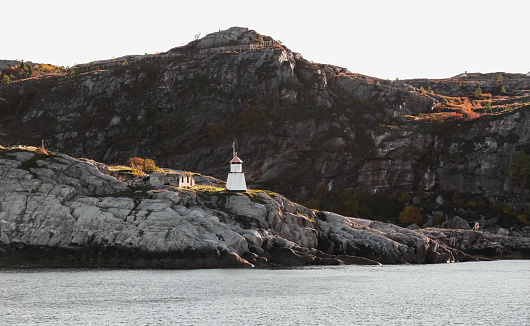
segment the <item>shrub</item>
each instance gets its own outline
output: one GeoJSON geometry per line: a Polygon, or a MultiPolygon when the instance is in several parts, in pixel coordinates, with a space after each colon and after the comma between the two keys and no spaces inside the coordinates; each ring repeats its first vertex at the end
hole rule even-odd
{"type": "Polygon", "coordinates": [[[145,159],[143,163],[143,171],[146,173],[151,173],[156,171],[159,169],[156,165],[155,161],[151,159],[145,159]]]}
{"type": "Polygon", "coordinates": [[[480,87],[479,85],[475,91],[475,96],[479,98],[482,97],[483,93],[480,87]]]}
{"type": "Polygon", "coordinates": [[[530,224],[530,207],[526,207],[522,212],[522,214],[518,215],[517,218],[520,223],[525,224],[530,224]]]}
{"type": "Polygon", "coordinates": [[[473,202],[474,201],[476,205],[475,207],[486,207],[487,205],[487,204],[483,196],[479,195],[478,195],[474,198],[473,202]]]}
{"type": "Polygon", "coordinates": [[[445,218],[443,214],[435,214],[433,218],[433,225],[436,226],[440,226],[444,221],[445,223],[445,218]]]}
{"type": "Polygon", "coordinates": [[[137,157],[133,157],[129,159],[129,164],[131,168],[134,175],[140,176],[145,174],[146,173],[151,173],[159,170],[159,168],[156,164],[154,160],[150,159],[144,159],[137,157]]]}
{"type": "Polygon", "coordinates": [[[473,103],[468,101],[466,98],[464,102],[461,106],[461,112],[465,115],[466,115],[468,120],[476,119],[476,118],[480,117],[480,114],[474,111],[476,104],[473,103]]]}
{"type": "Polygon", "coordinates": [[[142,175],[143,173],[143,159],[138,157],[133,157],[129,159],[129,164],[131,168],[134,175],[142,175]]]}
{"type": "Polygon", "coordinates": [[[466,207],[471,208],[475,208],[477,207],[477,203],[473,200],[471,200],[467,202],[466,207]]]}
{"type": "Polygon", "coordinates": [[[530,217],[526,215],[522,214],[517,216],[518,221],[523,224],[530,224],[530,217]]]}
{"type": "Polygon", "coordinates": [[[507,91],[505,87],[503,86],[502,86],[500,91],[502,92],[500,93],[506,93],[507,91]]]}
{"type": "Polygon", "coordinates": [[[36,154],[41,155],[48,155],[48,151],[42,147],[38,147],[35,151],[36,154]]]}
{"type": "Polygon", "coordinates": [[[512,207],[504,203],[500,202],[495,202],[491,204],[491,207],[495,213],[500,214],[504,214],[508,215],[515,216],[516,213],[512,207]]]}
{"type": "Polygon", "coordinates": [[[488,101],[486,102],[484,107],[485,111],[488,111],[489,110],[491,114],[492,110],[493,110],[491,101],[488,101]]]}
{"type": "Polygon", "coordinates": [[[465,208],[467,203],[466,199],[459,193],[458,192],[454,192],[452,198],[452,204],[458,208],[465,208]]]}
{"type": "Polygon", "coordinates": [[[412,205],[410,206],[406,206],[400,214],[399,219],[402,224],[409,225],[414,223],[419,224],[422,219],[423,216],[421,211],[419,207],[412,205]]]}
{"type": "Polygon", "coordinates": [[[410,193],[409,193],[403,192],[405,193],[401,193],[398,199],[399,202],[402,203],[409,203],[412,199],[412,197],[410,193]]]}

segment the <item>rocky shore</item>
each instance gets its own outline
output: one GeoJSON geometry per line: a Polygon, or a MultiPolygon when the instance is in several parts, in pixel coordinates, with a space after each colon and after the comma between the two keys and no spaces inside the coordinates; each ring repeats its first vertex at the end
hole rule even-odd
{"type": "Polygon", "coordinates": [[[107,174],[105,165],[88,160],[82,160],[33,148],[12,147],[0,149],[0,267],[27,266],[96,266],[136,268],[195,268],[301,266],[305,265],[439,263],[476,260],[480,257],[501,258],[530,258],[530,238],[496,235],[467,230],[433,229],[410,230],[391,224],[362,219],[346,217],[329,212],[314,211],[290,201],[281,195],[265,191],[229,192],[213,187],[199,185],[189,189],[166,186],[151,187],[126,184],[107,174]]]}

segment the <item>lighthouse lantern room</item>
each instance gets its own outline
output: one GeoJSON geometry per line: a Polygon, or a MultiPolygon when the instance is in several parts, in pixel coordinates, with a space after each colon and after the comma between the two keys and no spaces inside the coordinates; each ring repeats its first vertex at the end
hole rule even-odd
{"type": "Polygon", "coordinates": [[[233,157],[230,163],[230,172],[228,175],[226,186],[227,190],[238,191],[246,191],[247,189],[245,178],[244,174],[242,170],[242,165],[243,161],[237,156],[237,152],[235,150],[235,143],[233,143],[233,157]]]}

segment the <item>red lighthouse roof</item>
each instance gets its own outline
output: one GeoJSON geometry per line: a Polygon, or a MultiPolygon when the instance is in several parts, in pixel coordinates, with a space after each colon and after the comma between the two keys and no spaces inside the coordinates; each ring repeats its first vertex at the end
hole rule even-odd
{"type": "Polygon", "coordinates": [[[237,156],[237,152],[235,152],[234,155],[233,159],[229,162],[232,163],[243,163],[243,161],[237,156]]]}

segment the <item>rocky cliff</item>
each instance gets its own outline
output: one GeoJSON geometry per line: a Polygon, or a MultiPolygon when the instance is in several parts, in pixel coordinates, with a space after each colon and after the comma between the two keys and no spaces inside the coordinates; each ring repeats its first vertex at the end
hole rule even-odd
{"type": "Polygon", "coordinates": [[[466,251],[492,257],[529,257],[530,238],[493,235],[478,232],[437,229],[415,231],[389,224],[312,210],[292,202],[280,195],[266,191],[228,192],[219,188],[198,185],[188,189],[168,186],[151,187],[145,184],[133,183],[126,184],[103,172],[108,171],[105,165],[86,159],[81,160],[35,148],[0,148],[0,266],[92,266],[180,268],[274,266],[293,266],[315,264],[435,263],[474,260],[466,251]]]}
{"type": "MultiPolygon", "coordinates": [[[[0,142],[5,145],[28,144],[39,146],[43,139],[46,148],[77,157],[86,157],[108,163],[125,163],[130,156],[148,157],[169,168],[195,171],[220,178],[226,177],[224,167],[229,158],[231,141],[237,141],[239,154],[245,162],[247,181],[252,187],[273,189],[296,201],[311,203],[313,208],[326,208],[321,198],[331,199],[345,191],[364,191],[396,197],[401,193],[444,195],[445,203],[452,192],[514,202],[520,209],[528,204],[528,190],[509,174],[517,152],[529,153],[530,124],[528,109],[530,77],[516,74],[468,74],[443,80],[422,80],[388,81],[352,73],[344,68],[310,62],[269,37],[245,28],[234,27],[161,54],[159,60],[150,59],[134,63],[122,62],[116,67],[95,66],[95,71],[36,78],[0,86],[0,142]]],[[[374,218],[381,214],[371,212],[374,218]]]]}

